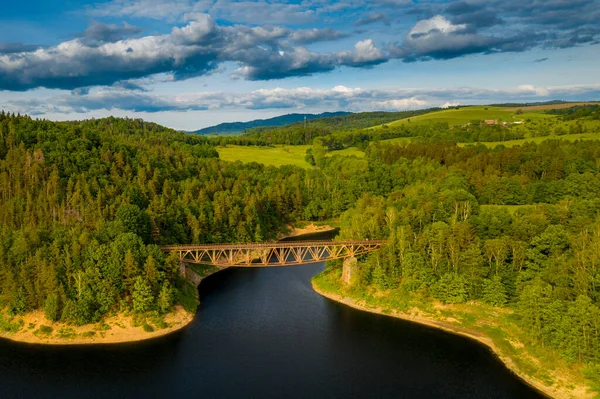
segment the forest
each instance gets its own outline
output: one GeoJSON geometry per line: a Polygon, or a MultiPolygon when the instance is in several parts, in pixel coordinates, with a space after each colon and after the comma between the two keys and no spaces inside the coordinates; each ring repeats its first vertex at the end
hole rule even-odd
{"type": "Polygon", "coordinates": [[[138,120],[112,118],[66,123],[51,122],[1,113],[0,122],[0,303],[12,315],[42,308],[49,319],[78,324],[94,322],[113,311],[167,312],[174,303],[184,301],[177,259],[160,253],[160,244],[263,241],[276,239],[286,223],[340,219],[342,238],[387,238],[391,244],[363,259],[354,288],[367,291],[400,292],[411,297],[451,304],[478,301],[513,310],[532,341],[557,351],[566,361],[588,365],[586,371],[600,369],[600,142],[551,139],[517,146],[489,148],[480,144],[458,146],[451,140],[432,140],[401,145],[375,141],[366,147],[366,157],[342,156],[325,157],[325,136],[313,141],[314,168],[308,171],[294,166],[270,167],[253,163],[219,161],[214,140],[188,135],[138,120]]]}
{"type": "Polygon", "coordinates": [[[285,222],[297,218],[303,209],[298,192],[302,171],[237,165],[218,161],[216,149],[202,138],[177,132],[138,120],[108,118],[77,123],[55,123],[1,113],[0,118],[0,261],[1,303],[12,315],[42,308],[49,319],[78,324],[96,322],[111,312],[132,310],[142,313],[149,310],[165,312],[178,300],[183,282],[178,280],[178,260],[162,255],[158,244],[201,242],[258,241],[275,238],[285,222]]]}

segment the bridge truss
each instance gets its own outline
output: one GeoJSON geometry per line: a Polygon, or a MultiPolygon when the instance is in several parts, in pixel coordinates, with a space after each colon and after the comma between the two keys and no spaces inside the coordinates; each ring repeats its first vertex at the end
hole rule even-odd
{"type": "Polygon", "coordinates": [[[269,243],[231,244],[184,245],[164,247],[160,249],[165,253],[177,252],[181,262],[211,265],[222,267],[233,266],[251,267],[262,266],[285,266],[319,262],[321,261],[353,257],[371,252],[380,248],[387,241],[383,240],[362,240],[360,241],[285,241],[269,243]]]}

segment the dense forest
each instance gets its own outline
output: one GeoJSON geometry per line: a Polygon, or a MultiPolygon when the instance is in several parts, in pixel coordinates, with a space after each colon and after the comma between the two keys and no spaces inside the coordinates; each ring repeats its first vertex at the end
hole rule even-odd
{"type": "Polygon", "coordinates": [[[215,148],[199,137],[180,133],[141,121],[112,118],[75,123],[54,123],[1,113],[0,118],[0,299],[12,314],[22,314],[35,309],[43,309],[49,319],[81,324],[96,321],[111,311],[132,309],[142,312],[152,309],[166,312],[178,297],[178,289],[177,260],[162,255],[157,244],[222,241],[249,241],[275,238],[285,221],[297,218],[302,212],[302,197],[298,192],[302,174],[292,168],[277,169],[220,162],[215,148]]]}
{"type": "Polygon", "coordinates": [[[495,306],[512,308],[532,340],[545,347],[553,348],[569,361],[590,365],[587,370],[598,370],[600,359],[600,142],[573,142],[549,140],[541,143],[508,148],[489,149],[483,146],[460,148],[451,144],[372,145],[368,150],[368,167],[385,167],[394,180],[387,195],[366,194],[342,218],[342,236],[346,238],[387,238],[392,243],[383,250],[370,255],[361,265],[355,284],[358,289],[384,291],[394,290],[413,297],[434,298],[448,304],[482,301],[495,306]]]}
{"type": "MultiPolygon", "coordinates": [[[[344,156],[324,157],[326,136],[315,141],[315,169],[306,170],[291,166],[268,167],[254,163],[230,163],[219,160],[214,142],[137,120],[111,118],[69,123],[57,123],[1,113],[0,120],[0,304],[14,315],[42,308],[50,319],[79,324],[97,321],[110,312],[126,310],[167,312],[174,302],[182,301],[177,259],[160,253],[159,244],[274,240],[286,223],[302,220],[322,220],[341,217],[342,238],[388,238],[392,244],[362,260],[356,288],[383,291],[396,290],[418,298],[434,298],[447,304],[481,300],[495,306],[512,308],[533,341],[558,351],[567,361],[600,365],[600,142],[550,140],[511,147],[460,146],[432,135],[428,141],[399,145],[374,141],[366,149],[366,158],[344,156]]],[[[422,127],[434,132],[437,125],[422,127]]]]}

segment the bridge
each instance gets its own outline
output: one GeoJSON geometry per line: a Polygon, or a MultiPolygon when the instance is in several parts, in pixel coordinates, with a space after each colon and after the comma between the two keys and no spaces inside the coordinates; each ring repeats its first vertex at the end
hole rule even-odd
{"type": "Polygon", "coordinates": [[[221,267],[237,266],[241,267],[272,266],[286,266],[304,264],[336,259],[351,258],[371,252],[380,248],[387,241],[383,240],[354,240],[352,241],[283,241],[267,243],[227,244],[183,245],[179,245],[162,247],[161,250],[166,253],[177,252],[181,263],[192,263],[210,265],[221,267]]]}

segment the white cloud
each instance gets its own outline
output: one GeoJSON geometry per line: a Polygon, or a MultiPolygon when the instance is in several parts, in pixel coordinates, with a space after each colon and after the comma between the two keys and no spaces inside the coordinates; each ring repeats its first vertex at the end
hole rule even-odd
{"type": "Polygon", "coordinates": [[[459,102],[445,102],[441,107],[441,108],[446,109],[453,107],[455,107],[461,105],[459,102]]]}
{"type": "Polygon", "coordinates": [[[519,87],[518,85],[518,90],[526,93],[530,92],[533,93],[538,96],[547,96],[551,93],[550,92],[547,88],[543,87],[538,87],[531,85],[520,85],[519,87]]]}
{"type": "Polygon", "coordinates": [[[438,33],[445,34],[449,34],[466,29],[467,25],[464,24],[454,25],[447,19],[441,15],[437,15],[427,20],[422,20],[418,22],[411,30],[408,35],[409,37],[413,37],[417,36],[421,37],[429,35],[433,35],[438,33]]]}
{"type": "Polygon", "coordinates": [[[372,104],[378,109],[385,110],[399,110],[416,109],[423,108],[427,107],[429,103],[425,100],[421,100],[415,97],[410,97],[412,98],[397,99],[382,101],[377,101],[372,104]]]}

